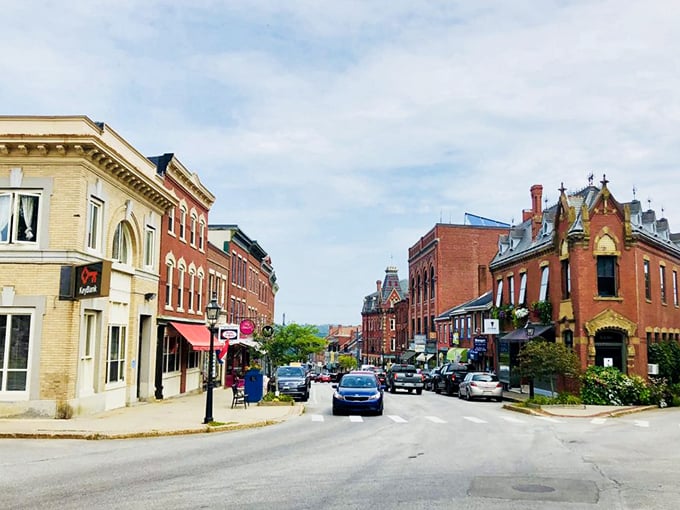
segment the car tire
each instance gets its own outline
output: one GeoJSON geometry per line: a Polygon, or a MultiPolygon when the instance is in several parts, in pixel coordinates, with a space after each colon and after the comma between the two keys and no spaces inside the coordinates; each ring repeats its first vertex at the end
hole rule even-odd
{"type": "Polygon", "coordinates": [[[339,415],[339,411],[337,409],[333,408],[332,411],[333,416],[335,416],[339,415]]]}
{"type": "Polygon", "coordinates": [[[496,400],[498,402],[502,402],[503,400],[503,398],[501,397],[497,397],[496,400]]]}
{"type": "Polygon", "coordinates": [[[423,390],[421,389],[416,389],[416,393],[417,395],[421,395],[423,390]]]}
{"type": "Polygon", "coordinates": [[[459,389],[458,393],[458,397],[459,399],[463,399],[463,395],[460,389],[459,389]]]}
{"type": "Polygon", "coordinates": [[[394,394],[396,392],[396,388],[394,386],[390,386],[390,393],[394,394]]]}
{"type": "Polygon", "coordinates": [[[453,391],[451,387],[447,387],[446,389],[446,393],[449,397],[450,396],[453,394],[453,391]]]}

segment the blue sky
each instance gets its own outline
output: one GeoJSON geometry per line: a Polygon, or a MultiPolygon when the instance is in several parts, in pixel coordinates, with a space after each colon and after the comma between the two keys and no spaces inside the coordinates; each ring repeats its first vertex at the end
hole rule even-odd
{"type": "Polygon", "coordinates": [[[462,223],[465,211],[507,222],[521,219],[521,210],[530,207],[529,186],[541,183],[550,206],[557,200],[560,183],[572,191],[584,187],[591,172],[597,184],[606,172],[611,192],[621,201],[631,201],[634,186],[639,200],[667,216],[672,231],[680,231],[680,204],[677,198],[680,120],[680,11],[673,1],[430,1],[160,1],[150,0],[68,1],[7,0],[1,4],[0,39],[3,49],[2,114],[53,115],[81,114],[108,124],[146,156],[172,151],[218,198],[210,214],[210,223],[236,223],[271,255],[281,289],[276,299],[276,322],[320,323],[360,324],[363,297],[372,292],[389,264],[397,266],[401,278],[408,277],[407,249],[439,221],[462,223]]]}

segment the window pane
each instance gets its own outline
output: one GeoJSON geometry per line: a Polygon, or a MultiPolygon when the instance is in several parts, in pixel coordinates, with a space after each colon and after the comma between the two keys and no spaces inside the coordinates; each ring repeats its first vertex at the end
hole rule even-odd
{"type": "Polygon", "coordinates": [[[11,204],[11,196],[8,194],[2,194],[0,197],[0,242],[9,242],[10,228],[11,204]]]}
{"type": "Polygon", "coordinates": [[[7,391],[24,391],[26,388],[26,383],[27,371],[8,371],[7,378],[7,391]]]}
{"type": "Polygon", "coordinates": [[[18,195],[19,203],[19,214],[17,220],[17,240],[27,242],[35,242],[37,234],[38,210],[38,205],[39,201],[37,196],[31,195],[18,195]]]}
{"type": "Polygon", "coordinates": [[[8,368],[13,369],[27,369],[28,365],[28,356],[30,332],[30,315],[14,315],[11,319],[12,328],[10,333],[9,348],[9,353],[8,368]]]}
{"type": "MultiPolygon", "coordinates": [[[[0,369],[4,368],[4,362],[5,346],[7,326],[7,315],[0,315],[0,369]]],[[[0,378],[0,384],[1,382],[1,376],[0,378]]]]}

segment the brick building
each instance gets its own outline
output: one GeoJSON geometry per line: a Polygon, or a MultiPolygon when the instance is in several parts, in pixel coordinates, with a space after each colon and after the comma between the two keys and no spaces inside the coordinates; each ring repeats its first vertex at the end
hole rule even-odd
{"type": "MultiPolygon", "coordinates": [[[[222,257],[216,257],[213,264],[211,255],[210,262],[209,289],[218,295],[218,302],[223,308],[224,319],[227,325],[238,326],[239,338],[231,342],[225,360],[225,385],[229,386],[234,375],[243,373],[251,360],[260,357],[256,342],[251,334],[244,334],[241,325],[252,325],[255,335],[259,334],[263,326],[274,324],[275,298],[278,287],[276,275],[272,265],[271,258],[258,242],[249,238],[236,224],[217,224],[208,226],[208,238],[211,245],[228,256],[230,265],[228,275],[219,267],[222,257]]],[[[209,255],[215,252],[210,250],[209,255]]]]}
{"type": "Polygon", "coordinates": [[[38,416],[65,417],[122,407],[138,400],[153,397],[156,356],[155,323],[159,275],[158,257],[163,215],[178,202],[173,192],[165,188],[153,164],[107,125],[82,116],[63,117],[0,117],[0,338],[0,407],[2,416],[38,416]]]}
{"type": "Polygon", "coordinates": [[[497,252],[499,235],[507,234],[507,227],[500,223],[488,220],[486,225],[438,224],[409,248],[409,335],[411,343],[420,337],[436,345],[437,352],[445,355],[453,344],[453,332],[446,322],[441,322],[438,330],[435,320],[439,315],[452,308],[480,296],[491,289],[492,284],[489,263],[497,252]]]}
{"type": "Polygon", "coordinates": [[[512,317],[518,307],[534,310],[528,318],[534,331],[527,335],[527,327],[506,320],[501,322],[504,332],[499,341],[499,375],[516,385],[516,356],[520,345],[531,337],[539,335],[572,347],[579,357],[583,368],[593,365],[613,366],[625,373],[647,377],[647,346],[653,342],[679,339],[680,323],[677,274],[680,269],[680,236],[670,232],[668,221],[649,209],[644,211],[639,201],[619,202],[612,195],[604,177],[599,188],[592,184],[571,194],[562,186],[557,204],[541,210],[542,185],[531,186],[531,209],[524,211],[522,223],[500,237],[498,251],[491,264],[494,284],[494,306],[512,317]]]}
{"type": "Polygon", "coordinates": [[[401,353],[397,348],[397,335],[395,305],[404,299],[407,295],[407,280],[399,280],[397,267],[388,266],[385,271],[385,277],[383,281],[377,280],[376,285],[377,291],[365,297],[362,309],[362,357],[370,364],[383,366],[396,360],[401,353]]]}
{"type": "Polygon", "coordinates": [[[163,398],[201,389],[203,382],[203,353],[209,349],[209,331],[206,327],[205,308],[209,300],[207,285],[208,264],[207,249],[207,230],[209,210],[215,200],[214,196],[201,182],[197,174],[188,170],[173,154],[167,153],[161,156],[148,158],[156,165],[157,174],[163,179],[164,186],[175,194],[179,201],[177,206],[170,209],[163,219],[160,231],[160,274],[157,325],[157,348],[155,378],[155,398],[163,398]]]}

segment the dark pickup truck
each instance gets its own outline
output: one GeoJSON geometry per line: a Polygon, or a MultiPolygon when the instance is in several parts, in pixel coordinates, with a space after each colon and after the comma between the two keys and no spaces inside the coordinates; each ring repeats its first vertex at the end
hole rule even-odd
{"type": "Polygon", "coordinates": [[[439,374],[436,374],[433,380],[433,388],[436,393],[444,392],[448,395],[458,394],[459,385],[468,373],[468,365],[457,363],[446,363],[440,370],[439,374]]]}
{"type": "Polygon", "coordinates": [[[422,374],[418,373],[414,365],[404,364],[393,364],[387,372],[386,377],[386,383],[387,387],[391,393],[395,393],[397,389],[402,389],[407,390],[410,394],[414,389],[419,396],[422,393],[424,385],[424,379],[422,374]]]}

